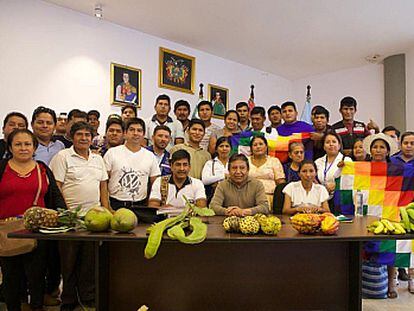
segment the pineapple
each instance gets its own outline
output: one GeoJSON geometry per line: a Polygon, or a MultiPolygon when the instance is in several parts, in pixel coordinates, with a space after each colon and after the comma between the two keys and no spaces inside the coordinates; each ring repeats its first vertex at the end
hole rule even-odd
{"type": "Polygon", "coordinates": [[[37,231],[41,227],[58,227],[58,212],[50,209],[35,206],[30,208],[25,212],[23,217],[24,221],[25,228],[32,231],[37,231]]]}

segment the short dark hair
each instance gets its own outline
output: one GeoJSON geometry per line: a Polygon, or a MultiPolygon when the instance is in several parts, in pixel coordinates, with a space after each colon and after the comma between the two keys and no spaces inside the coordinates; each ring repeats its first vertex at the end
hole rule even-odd
{"type": "Polygon", "coordinates": [[[188,151],[184,150],[185,149],[181,149],[176,151],[171,155],[170,163],[171,165],[177,161],[179,160],[186,159],[187,159],[190,164],[191,162],[191,157],[188,151]]]}
{"type": "Polygon", "coordinates": [[[255,106],[250,112],[250,116],[257,114],[259,114],[263,117],[266,117],[266,112],[264,107],[259,106],[255,106]]]}
{"type": "Polygon", "coordinates": [[[232,163],[238,160],[244,161],[246,163],[248,170],[249,168],[249,162],[247,157],[243,154],[233,154],[229,159],[228,163],[228,167],[230,168],[232,163]]]}
{"type": "Polygon", "coordinates": [[[31,123],[34,123],[39,114],[43,113],[47,113],[48,114],[52,117],[53,121],[56,125],[57,121],[57,119],[55,111],[49,108],[43,107],[44,106],[39,106],[33,111],[31,123]]]}
{"type": "Polygon", "coordinates": [[[121,110],[121,114],[125,112],[124,111],[127,109],[129,109],[133,110],[134,113],[136,117],[137,115],[137,110],[136,106],[132,105],[126,105],[122,107],[121,110]]]}
{"type": "Polygon", "coordinates": [[[134,124],[138,124],[141,125],[143,129],[143,133],[145,134],[146,130],[146,126],[144,120],[143,120],[140,118],[131,118],[126,122],[124,131],[128,131],[129,127],[134,124]]]}
{"type": "Polygon", "coordinates": [[[414,136],[414,132],[412,131],[408,131],[404,132],[401,136],[400,141],[402,143],[407,136],[414,136]]]}
{"type": "Polygon", "coordinates": [[[17,129],[8,135],[7,142],[7,149],[10,154],[11,152],[11,147],[14,137],[18,134],[27,134],[31,137],[34,148],[36,150],[38,146],[38,141],[34,134],[29,130],[27,129],[17,129]]]}
{"type": "Polygon", "coordinates": [[[197,111],[199,111],[201,107],[202,106],[207,105],[209,106],[211,110],[213,110],[213,106],[211,102],[206,100],[202,100],[204,101],[200,101],[197,106],[197,111]]]}
{"type": "Polygon", "coordinates": [[[248,109],[249,107],[247,102],[238,102],[236,105],[236,110],[242,107],[246,106],[248,109]]]}
{"type": "Polygon", "coordinates": [[[314,115],[321,115],[321,114],[325,115],[326,119],[329,121],[330,114],[328,110],[325,107],[318,105],[312,108],[311,114],[314,115]]]}
{"type": "Polygon", "coordinates": [[[169,96],[165,94],[162,94],[160,95],[156,98],[155,105],[157,104],[159,100],[167,100],[170,107],[171,105],[171,101],[169,96]]]}
{"type": "Polygon", "coordinates": [[[15,112],[15,111],[7,114],[3,122],[3,129],[4,129],[7,123],[11,117],[19,117],[23,119],[25,123],[27,129],[28,125],[28,121],[25,115],[19,112],[15,112]]]}
{"type": "Polygon", "coordinates": [[[354,107],[356,110],[357,106],[357,102],[355,98],[348,96],[341,99],[340,104],[340,108],[343,108],[344,106],[349,107],[354,107]]]}
{"type": "Polygon", "coordinates": [[[86,130],[90,132],[93,137],[94,130],[90,124],[89,123],[82,121],[80,121],[75,123],[71,126],[70,133],[71,138],[73,138],[76,132],[80,130],[86,130]]]}
{"type": "Polygon", "coordinates": [[[401,133],[400,132],[398,129],[391,125],[384,127],[384,130],[383,128],[382,133],[385,133],[387,131],[395,131],[395,132],[397,136],[397,138],[400,138],[401,133]]]}
{"type": "Polygon", "coordinates": [[[234,110],[230,109],[232,110],[227,110],[224,116],[224,120],[227,119],[228,116],[232,113],[236,114],[237,122],[241,121],[240,120],[240,117],[236,110],[234,110]]]}
{"type": "Polygon", "coordinates": [[[272,114],[270,113],[273,112],[275,110],[279,111],[281,114],[281,108],[277,105],[272,105],[267,111],[268,115],[272,114]]]}
{"type": "Polygon", "coordinates": [[[106,123],[106,127],[105,132],[107,132],[110,126],[114,124],[116,124],[120,126],[121,126],[122,131],[126,130],[125,129],[125,125],[124,123],[121,119],[115,118],[112,118],[108,119],[106,123]]]}
{"type": "Polygon", "coordinates": [[[157,125],[154,129],[153,134],[154,136],[156,132],[160,130],[162,130],[167,131],[171,136],[171,130],[168,126],[164,125],[157,125]]]}
{"type": "Polygon", "coordinates": [[[89,117],[92,115],[96,116],[96,117],[99,121],[100,115],[99,111],[95,110],[90,110],[87,114],[88,119],[89,121],[89,117]]]}
{"type": "Polygon", "coordinates": [[[179,107],[183,106],[187,108],[189,112],[191,112],[191,108],[189,102],[185,100],[179,100],[175,103],[174,108],[174,112],[176,112],[176,111],[179,107]]]}
{"type": "Polygon", "coordinates": [[[87,113],[78,109],[73,109],[69,112],[68,117],[68,121],[72,120],[74,118],[83,118],[87,120],[88,118],[87,113]]]}
{"type": "Polygon", "coordinates": [[[317,171],[317,167],[314,161],[309,159],[306,159],[302,161],[299,166],[298,172],[300,172],[302,167],[307,164],[311,164],[314,168],[316,173],[317,171]]]}
{"type": "Polygon", "coordinates": [[[205,125],[203,121],[199,119],[193,119],[189,122],[188,129],[189,129],[196,124],[200,125],[202,126],[204,131],[205,131],[205,125]]]}
{"type": "Polygon", "coordinates": [[[296,104],[292,101],[288,101],[284,102],[281,106],[281,110],[282,110],[287,107],[290,106],[292,106],[293,107],[295,111],[297,111],[296,104]]]}

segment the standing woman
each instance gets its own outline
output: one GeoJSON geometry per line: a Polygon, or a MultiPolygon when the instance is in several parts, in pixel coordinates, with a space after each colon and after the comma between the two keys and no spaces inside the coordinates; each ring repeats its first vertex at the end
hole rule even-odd
{"type": "MultiPolygon", "coordinates": [[[[7,143],[8,150],[12,156],[9,160],[1,160],[0,165],[0,219],[21,216],[29,208],[34,205],[53,209],[66,207],[53,175],[49,168],[42,162],[36,162],[33,158],[38,142],[30,130],[20,129],[14,131],[8,136],[7,143]]],[[[0,257],[0,262],[3,275],[4,294],[7,307],[9,311],[20,310],[21,306],[20,286],[22,277],[27,279],[30,298],[31,310],[42,310],[43,304],[45,269],[45,245],[44,241],[38,241],[37,248],[29,253],[8,257],[0,257]]]]}
{"type": "Polygon", "coordinates": [[[335,132],[329,132],[323,137],[322,144],[326,154],[315,161],[317,169],[317,176],[320,183],[325,186],[329,193],[331,199],[335,188],[335,178],[339,177],[341,170],[342,165],[343,167],[343,161],[352,161],[349,157],[345,157],[340,151],[342,147],[341,137],[335,132]]]}
{"type": "Polygon", "coordinates": [[[300,179],[299,172],[300,163],[304,160],[304,154],[305,148],[302,142],[290,142],[288,148],[288,154],[290,161],[284,164],[283,163],[284,174],[285,172],[286,182],[288,183],[301,180],[300,179]]]}
{"type": "MultiPolygon", "coordinates": [[[[371,157],[371,162],[385,163],[390,162],[390,154],[394,154],[397,152],[398,148],[397,144],[395,140],[389,136],[382,133],[370,135],[365,138],[363,142],[364,149],[371,157]]],[[[397,269],[393,266],[387,265],[388,277],[388,298],[398,298],[398,293],[396,287],[396,278],[397,269]]],[[[376,249],[370,247],[371,245],[381,243],[376,241],[365,242],[365,251],[368,258],[376,258],[380,264],[386,264],[386,259],[382,258],[381,253],[372,252],[367,250],[372,249],[376,249]]]]}
{"type": "Polygon", "coordinates": [[[241,132],[238,128],[239,118],[237,111],[233,110],[229,110],[225,113],[224,118],[224,127],[218,130],[217,130],[211,134],[209,144],[209,152],[213,155],[215,151],[216,143],[219,138],[223,136],[228,137],[232,136],[232,135],[241,132]]]}
{"type": "Polygon", "coordinates": [[[215,148],[214,158],[206,162],[203,168],[202,175],[202,181],[205,186],[207,199],[208,203],[209,203],[214,194],[215,189],[218,183],[219,182],[225,179],[228,174],[228,162],[230,154],[231,148],[231,143],[229,137],[222,136],[217,140],[215,148]]]}
{"type": "Polygon", "coordinates": [[[274,191],[277,185],[285,182],[285,176],[282,165],[278,158],[270,157],[268,155],[268,146],[266,138],[262,136],[254,136],[250,143],[251,155],[249,158],[248,156],[250,169],[249,174],[250,177],[260,180],[264,186],[266,195],[269,202],[269,206],[273,206],[273,199],[274,191]]]}

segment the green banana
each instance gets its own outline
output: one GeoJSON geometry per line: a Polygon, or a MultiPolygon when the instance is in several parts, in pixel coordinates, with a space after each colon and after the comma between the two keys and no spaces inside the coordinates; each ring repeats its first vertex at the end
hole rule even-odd
{"type": "Polygon", "coordinates": [[[414,209],[406,209],[407,213],[409,217],[411,222],[414,222],[414,209]]]}
{"type": "Polygon", "coordinates": [[[410,226],[410,222],[409,217],[407,211],[405,207],[401,207],[400,210],[400,212],[401,218],[404,224],[406,230],[409,232],[411,231],[410,226]]]}

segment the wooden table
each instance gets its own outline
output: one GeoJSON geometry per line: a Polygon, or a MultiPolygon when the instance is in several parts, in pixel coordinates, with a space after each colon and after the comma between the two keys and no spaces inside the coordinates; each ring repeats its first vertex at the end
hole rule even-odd
{"type": "Polygon", "coordinates": [[[281,217],[284,224],[277,237],[261,235],[249,236],[225,233],[221,225],[223,217],[210,217],[207,240],[198,245],[185,245],[167,239],[163,240],[155,258],[148,260],[143,255],[146,242],[145,230],[147,225],[140,225],[130,234],[77,232],[51,235],[37,234],[23,231],[10,234],[9,237],[63,240],[81,240],[94,242],[96,251],[97,310],[133,311],[145,304],[152,310],[184,311],[189,310],[335,310],[361,310],[361,249],[363,241],[393,239],[414,239],[414,235],[394,236],[377,236],[367,232],[366,225],[374,220],[374,217],[359,217],[352,223],[342,223],[336,236],[302,235],[292,228],[286,215],[281,217]]]}

